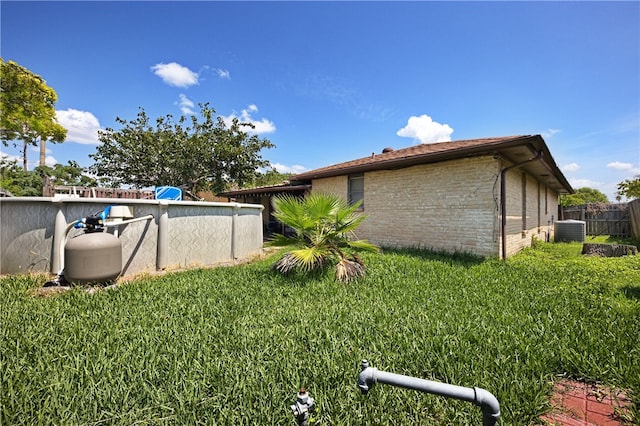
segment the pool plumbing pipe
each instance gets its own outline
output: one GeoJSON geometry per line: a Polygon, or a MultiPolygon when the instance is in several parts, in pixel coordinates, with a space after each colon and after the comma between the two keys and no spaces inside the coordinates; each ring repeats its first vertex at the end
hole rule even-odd
{"type": "Polygon", "coordinates": [[[57,276],[52,280],[45,283],[44,287],[57,286],[68,286],[69,282],[65,279],[64,272],[65,258],[64,260],[65,247],[69,232],[73,229],[83,229],[86,234],[105,232],[108,227],[115,227],[114,233],[114,237],[118,237],[119,226],[139,221],[155,219],[152,214],[140,217],[123,220],[121,215],[127,214],[116,209],[124,209],[120,206],[114,206],[108,205],[102,212],[98,212],[93,215],[78,219],[68,224],[65,228],[57,250],[59,258],[60,270],[57,276]],[[112,208],[118,212],[113,215],[112,208]]]}
{"type": "Polygon", "coordinates": [[[395,386],[457,399],[470,402],[481,407],[483,414],[483,426],[491,426],[495,425],[500,415],[500,408],[499,403],[495,396],[486,390],[477,387],[471,388],[464,387],[407,376],[382,371],[369,366],[368,360],[362,360],[361,371],[358,377],[358,387],[364,395],[377,383],[383,383],[395,386]]]}
{"type": "Polygon", "coordinates": [[[310,415],[314,411],[315,407],[315,401],[308,393],[305,388],[301,388],[296,397],[296,401],[293,405],[289,406],[297,422],[301,426],[307,426],[310,415]]]}

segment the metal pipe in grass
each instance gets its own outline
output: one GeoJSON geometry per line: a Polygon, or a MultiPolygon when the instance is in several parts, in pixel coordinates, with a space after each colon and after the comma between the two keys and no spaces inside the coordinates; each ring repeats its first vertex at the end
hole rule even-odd
{"type": "Polygon", "coordinates": [[[483,414],[483,426],[491,426],[495,425],[500,415],[500,407],[497,398],[489,392],[481,388],[476,387],[470,388],[438,382],[392,373],[382,371],[369,366],[368,360],[363,360],[360,373],[358,377],[358,386],[362,393],[367,393],[375,383],[383,383],[395,386],[457,399],[470,402],[481,407],[483,414]]]}

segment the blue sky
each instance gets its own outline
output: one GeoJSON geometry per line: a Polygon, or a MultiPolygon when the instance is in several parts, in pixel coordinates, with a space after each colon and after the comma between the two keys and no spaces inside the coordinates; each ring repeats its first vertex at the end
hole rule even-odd
{"type": "MultiPolygon", "coordinates": [[[[1,1],[1,57],[16,62],[44,78],[60,97],[56,105],[58,119],[68,130],[67,142],[48,145],[48,162],[66,164],[70,159],[88,167],[97,145],[97,129],[116,127],[115,117],[134,120],[141,106],[152,119],[169,114],[175,117],[198,110],[198,103],[209,102],[223,118],[236,116],[255,123],[257,132],[277,146],[262,153],[281,172],[299,172],[370,155],[387,147],[401,148],[419,143],[526,134],[542,134],[555,159],[574,188],[586,186],[599,189],[614,202],[617,183],[640,173],[640,2],[221,2],[15,2],[1,1]]],[[[1,147],[4,155],[20,156],[19,149],[1,147]]],[[[37,148],[28,153],[30,162],[38,162],[37,148]]]]}

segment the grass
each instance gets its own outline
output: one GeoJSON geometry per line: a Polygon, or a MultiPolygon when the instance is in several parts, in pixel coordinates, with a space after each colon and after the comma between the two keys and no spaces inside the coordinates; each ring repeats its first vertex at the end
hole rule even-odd
{"type": "Polygon", "coordinates": [[[562,375],[627,388],[635,404],[632,416],[638,423],[640,396],[640,256],[608,259],[580,257],[580,244],[541,244],[504,262],[414,250],[390,250],[381,255],[367,254],[368,277],[347,285],[335,283],[331,277],[283,277],[270,270],[271,259],[234,267],[188,271],[141,279],[91,294],[79,288],[48,298],[32,294],[46,280],[41,277],[18,276],[3,278],[0,287],[1,365],[0,424],[149,425],[180,424],[238,425],[243,424],[286,425],[296,424],[289,409],[299,387],[306,387],[318,403],[312,425],[377,425],[480,424],[481,409],[469,403],[378,384],[365,396],[355,388],[360,361],[365,358],[377,369],[460,385],[481,387],[493,393],[501,402],[501,424],[531,425],[549,408],[548,399],[553,380],[562,375]]]}

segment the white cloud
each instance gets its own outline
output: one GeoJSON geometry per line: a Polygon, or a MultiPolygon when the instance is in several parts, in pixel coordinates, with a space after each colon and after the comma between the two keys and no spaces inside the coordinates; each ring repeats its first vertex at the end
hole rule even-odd
{"type": "Polygon", "coordinates": [[[12,162],[16,161],[20,162],[22,161],[22,157],[20,155],[20,157],[15,155],[6,153],[7,152],[0,151],[0,159],[4,160],[5,161],[12,162]]]}
{"type": "Polygon", "coordinates": [[[569,179],[571,186],[575,189],[586,187],[591,188],[599,189],[603,184],[602,182],[593,181],[588,179],[569,179]]]}
{"type": "Polygon", "coordinates": [[[227,70],[220,69],[216,69],[217,75],[218,73],[219,78],[226,79],[230,79],[230,72],[227,70]]]}
{"type": "Polygon", "coordinates": [[[411,116],[408,120],[407,126],[397,131],[397,135],[403,137],[409,137],[422,143],[430,143],[451,141],[451,135],[454,130],[447,124],[441,124],[432,120],[432,118],[425,114],[418,116],[411,116]]]}
{"type": "Polygon", "coordinates": [[[613,161],[615,162],[608,163],[606,167],[609,168],[628,173],[634,176],[640,175],[640,167],[636,167],[634,164],[625,162],[613,161]]]}
{"type": "Polygon", "coordinates": [[[99,144],[98,133],[100,129],[100,122],[92,113],[85,111],[81,111],[74,109],[69,109],[65,110],[57,110],[56,115],[58,123],[67,129],[67,136],[66,141],[70,142],[74,142],[82,144],[99,144]]]}
{"type": "Polygon", "coordinates": [[[167,84],[173,86],[186,88],[190,86],[198,84],[199,80],[199,75],[188,68],[181,65],[175,62],[172,62],[167,64],[161,63],[155,65],[151,67],[151,70],[167,84]]]}
{"type": "Polygon", "coordinates": [[[46,156],[45,159],[45,164],[50,167],[54,167],[59,162],[52,156],[46,156]]]}
{"type": "Polygon", "coordinates": [[[191,115],[195,114],[194,109],[193,109],[195,106],[194,102],[187,98],[187,96],[183,94],[178,95],[180,100],[179,100],[178,104],[182,113],[186,115],[191,115]]]}
{"type": "Polygon", "coordinates": [[[612,168],[617,170],[626,171],[633,169],[633,164],[616,161],[614,162],[608,163],[607,166],[608,168],[612,168]]]}
{"type": "Polygon", "coordinates": [[[561,131],[560,129],[547,129],[547,130],[542,132],[542,137],[547,139],[550,138],[561,131]]]}
{"type": "Polygon", "coordinates": [[[273,163],[272,162],[271,167],[275,169],[279,172],[284,174],[289,173],[297,174],[302,173],[308,170],[308,169],[301,165],[296,165],[288,166],[278,163],[273,163]]]}
{"type": "Polygon", "coordinates": [[[274,123],[264,118],[260,120],[254,119],[251,115],[259,111],[255,104],[250,104],[247,108],[242,110],[240,116],[233,114],[222,118],[229,127],[234,118],[238,118],[240,122],[250,123],[256,126],[252,129],[246,129],[247,133],[259,134],[272,133],[276,131],[276,127],[274,123]]]}
{"type": "Polygon", "coordinates": [[[571,163],[561,167],[561,170],[564,172],[575,172],[579,170],[580,168],[580,166],[576,163],[571,163]]]}

